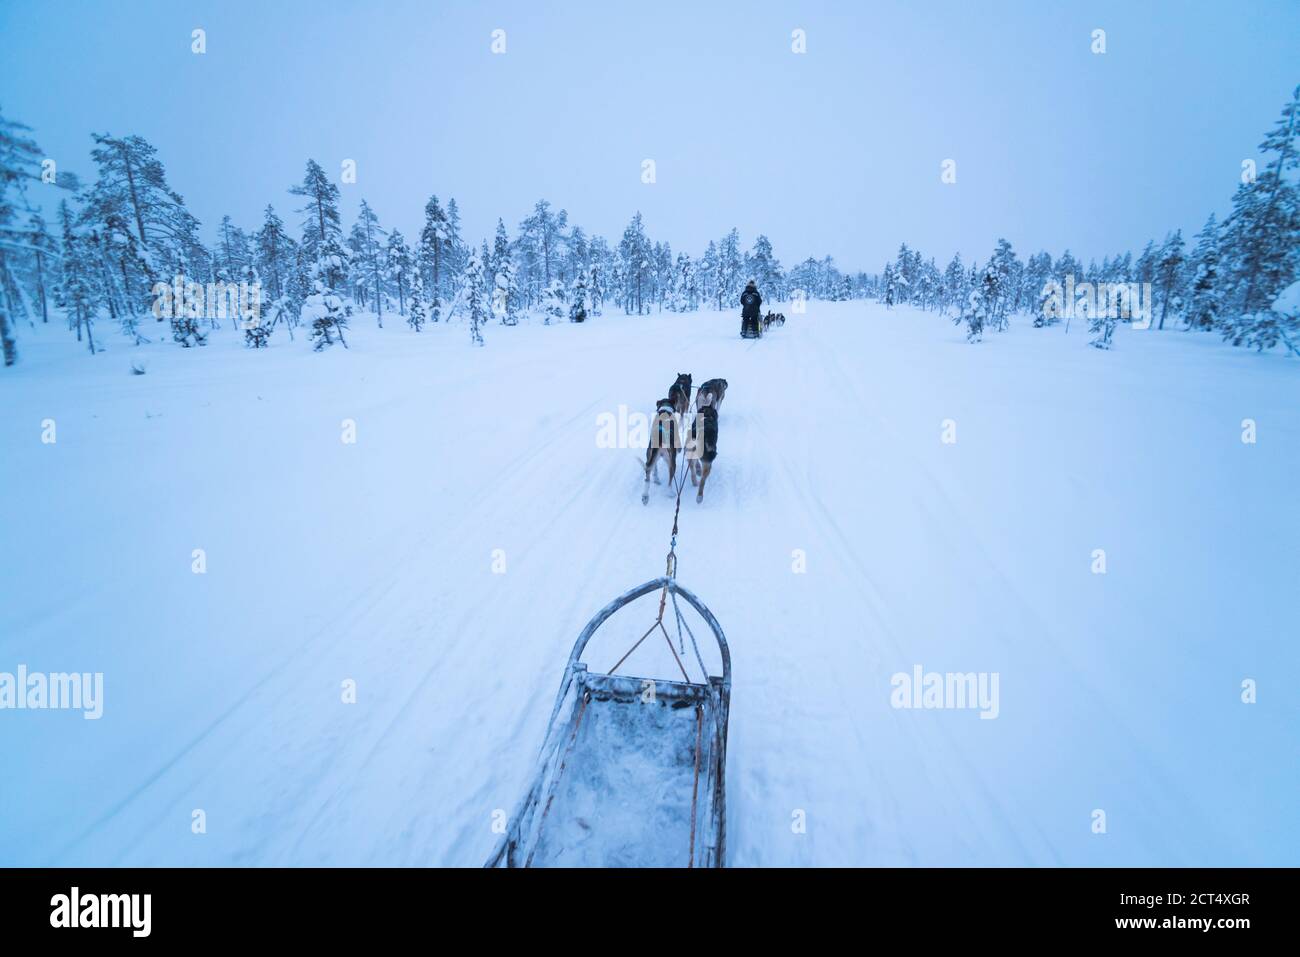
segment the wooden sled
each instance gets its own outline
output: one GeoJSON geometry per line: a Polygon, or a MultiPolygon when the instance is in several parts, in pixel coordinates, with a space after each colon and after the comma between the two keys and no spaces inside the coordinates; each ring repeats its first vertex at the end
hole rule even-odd
{"type": "Polygon", "coordinates": [[[603,608],[582,630],[568,662],[532,783],[510,820],[506,831],[485,867],[722,867],[725,862],[725,766],[730,687],[730,655],[721,626],[702,602],[670,576],[635,587],[603,608]],[[680,642],[683,627],[694,651],[701,682],[654,680],[613,674],[631,651],[606,674],[592,672],[580,659],[594,633],[623,606],[660,589],[660,618],[631,650],[659,629],[683,672],[687,671],[663,625],[665,603],[670,597],[680,642]],[[711,627],[721,654],[722,676],[709,676],[694,638],[678,607],[678,595],[711,627]]]}

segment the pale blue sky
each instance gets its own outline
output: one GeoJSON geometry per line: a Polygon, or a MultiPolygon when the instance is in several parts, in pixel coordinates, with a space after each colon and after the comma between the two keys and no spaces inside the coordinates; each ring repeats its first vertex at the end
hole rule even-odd
{"type": "Polygon", "coordinates": [[[348,220],[363,195],[385,223],[415,235],[429,193],[457,197],[470,238],[488,236],[501,215],[512,233],[537,198],[546,197],[584,227],[616,240],[633,211],[642,210],[651,236],[695,253],[734,224],[746,245],[766,231],[785,263],[830,253],[843,267],[877,270],[903,240],[943,260],[956,250],[985,258],[1001,234],[1022,252],[1068,246],[1085,258],[1135,246],[1176,226],[1194,232],[1209,212],[1225,210],[1242,168],[1300,78],[1300,2],[849,2],[623,3],[382,2],[39,2],[0,1],[0,107],[35,128],[39,143],[66,168],[90,178],[90,131],[141,134],[157,146],[174,185],[212,235],[223,212],[254,228],[267,201],[295,225],[288,188],[311,156],[335,173],[345,157],[358,161],[359,183],[343,187],[348,220]],[[957,160],[957,185],[940,183],[940,162],[957,160]],[[208,53],[189,52],[194,27],[207,30],[208,53]],[[1090,53],[1091,30],[1107,30],[1107,54],[1090,53]],[[507,30],[507,54],[490,53],[490,33],[507,30]],[[807,54],[790,52],[794,28],[807,31],[807,54]],[[657,161],[657,184],[641,183],[641,162],[657,161]]]}

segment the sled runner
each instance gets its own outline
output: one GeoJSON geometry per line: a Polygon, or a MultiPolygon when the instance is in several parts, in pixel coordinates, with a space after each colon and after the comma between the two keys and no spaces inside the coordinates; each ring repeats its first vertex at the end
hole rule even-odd
{"type": "Polygon", "coordinates": [[[730,686],[730,654],[721,626],[704,604],[675,580],[675,557],[670,553],[667,575],[634,588],[607,605],[583,629],[570,655],[532,781],[486,867],[597,866],[722,867],[725,860],[725,765],[730,686]],[[607,620],[626,605],[659,589],[659,618],[606,674],[594,672],[581,660],[591,638],[607,620]],[[635,649],[657,630],[667,642],[684,680],[653,680],[614,674],[635,649]],[[710,676],[677,600],[679,596],[711,627],[721,655],[721,676],[710,676]],[[679,646],[684,652],[683,629],[695,656],[689,670],[663,623],[667,606],[676,619],[679,646]]]}

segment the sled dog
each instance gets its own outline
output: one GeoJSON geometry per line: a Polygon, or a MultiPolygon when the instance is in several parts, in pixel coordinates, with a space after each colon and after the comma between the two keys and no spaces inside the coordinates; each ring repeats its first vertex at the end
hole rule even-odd
{"type": "Polygon", "coordinates": [[[702,502],[705,484],[711,472],[712,465],[717,456],[718,426],[718,412],[715,404],[701,406],[695,417],[688,442],[688,450],[685,464],[694,486],[698,477],[697,503],[702,502]]]}
{"type": "Polygon", "coordinates": [[[666,457],[668,464],[668,480],[671,487],[675,476],[681,416],[672,400],[666,397],[658,401],[655,415],[651,423],[649,444],[646,455],[645,476],[642,499],[643,504],[648,504],[650,480],[653,473],[655,483],[660,484],[656,464],[660,457],[666,457]]]}
{"type": "Polygon", "coordinates": [[[718,378],[708,380],[701,385],[697,391],[696,408],[702,408],[709,406],[718,409],[726,393],[727,383],[725,379],[718,378]]]}

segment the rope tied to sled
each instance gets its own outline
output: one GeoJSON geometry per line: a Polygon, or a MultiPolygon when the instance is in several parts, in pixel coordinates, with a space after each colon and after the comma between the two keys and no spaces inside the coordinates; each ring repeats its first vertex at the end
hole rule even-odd
{"type": "MultiPolygon", "coordinates": [[[[664,620],[669,592],[669,581],[675,581],[677,566],[676,546],[678,538],[681,500],[691,463],[687,460],[680,476],[674,479],[676,486],[676,500],[669,548],[665,562],[665,583],[661,590],[656,620],[609,671],[613,674],[656,628],[662,633],[685,682],[690,683],[689,675],[680,657],[685,654],[684,639],[682,632],[683,620],[674,595],[674,607],[677,622],[680,648],[674,646],[664,624],[664,620]]],[[[701,662],[701,671],[706,681],[708,673],[701,662]]],[[[700,660],[699,650],[696,646],[696,658],[700,660]]],[[[695,641],[692,633],[693,646],[695,641]]]]}
{"type": "MultiPolygon", "coordinates": [[[[679,530],[679,523],[681,499],[689,469],[693,466],[689,459],[684,459],[682,474],[677,480],[676,498],[672,529],[670,537],[670,546],[666,559],[665,578],[675,580],[677,565],[677,557],[675,552],[679,530]]],[[[661,626],[665,610],[666,601],[668,594],[668,586],[666,582],[661,592],[658,615],[658,620],[661,626]]],[[[684,644],[679,626],[679,642],[681,654],[685,653],[684,644]]],[[[671,650],[671,640],[669,644],[671,650]]],[[[685,668],[683,674],[685,678],[685,668]]]]}

